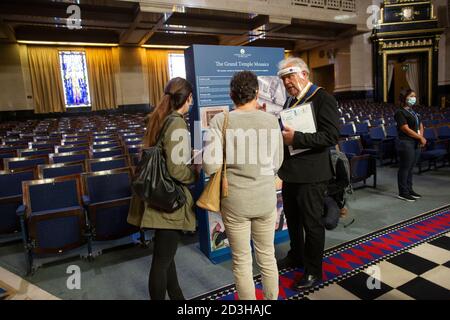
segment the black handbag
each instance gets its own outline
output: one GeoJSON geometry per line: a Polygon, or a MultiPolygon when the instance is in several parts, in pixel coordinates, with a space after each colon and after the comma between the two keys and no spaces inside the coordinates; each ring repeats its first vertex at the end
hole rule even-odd
{"type": "Polygon", "coordinates": [[[172,120],[170,115],[165,123],[155,146],[142,150],[142,158],[138,164],[135,177],[132,184],[132,188],[136,195],[145,201],[149,207],[167,213],[172,213],[183,206],[186,202],[186,196],[182,187],[173,180],[170,175],[167,168],[162,145],[162,139],[167,128],[172,120]]]}

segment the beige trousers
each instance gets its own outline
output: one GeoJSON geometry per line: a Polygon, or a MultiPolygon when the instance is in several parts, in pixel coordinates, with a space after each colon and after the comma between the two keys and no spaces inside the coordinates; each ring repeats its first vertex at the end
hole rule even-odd
{"type": "Polygon", "coordinates": [[[278,300],[279,284],[278,270],[275,255],[274,241],[276,217],[276,208],[271,214],[260,217],[252,218],[239,217],[232,213],[228,212],[222,212],[222,216],[227,236],[231,247],[233,267],[232,267],[238,295],[240,300],[256,300],[255,287],[253,279],[253,271],[252,256],[250,240],[253,240],[256,260],[258,266],[261,272],[265,300],[278,300]]]}

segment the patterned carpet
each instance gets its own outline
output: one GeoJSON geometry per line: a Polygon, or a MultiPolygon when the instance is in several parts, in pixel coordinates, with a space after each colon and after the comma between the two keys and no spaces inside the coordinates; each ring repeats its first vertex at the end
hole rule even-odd
{"type": "MultiPolygon", "coordinates": [[[[438,299],[450,299],[450,205],[423,214],[419,216],[375,232],[333,248],[326,251],[323,262],[323,283],[318,286],[307,291],[299,292],[291,289],[295,281],[303,275],[303,269],[290,269],[280,270],[280,300],[319,299],[438,299]]],[[[215,300],[238,300],[234,284],[197,297],[194,299],[215,300]]],[[[255,276],[257,299],[263,299],[261,280],[260,276],[255,276]]]]}

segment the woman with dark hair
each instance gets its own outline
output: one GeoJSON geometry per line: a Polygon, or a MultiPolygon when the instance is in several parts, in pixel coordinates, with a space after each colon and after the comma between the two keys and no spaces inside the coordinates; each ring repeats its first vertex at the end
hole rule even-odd
{"type": "Polygon", "coordinates": [[[413,202],[420,198],[421,196],[413,190],[413,169],[417,162],[420,155],[420,148],[426,145],[427,141],[423,136],[424,128],[419,116],[413,109],[417,102],[416,94],[412,89],[408,89],[402,99],[402,104],[395,114],[395,118],[397,125],[398,137],[396,142],[397,146],[397,150],[399,157],[398,184],[399,193],[398,198],[409,202],[413,202]]]}
{"type": "MultiPolygon", "coordinates": [[[[252,253],[250,241],[253,240],[257,264],[261,271],[265,299],[272,300],[278,299],[278,271],[275,257],[274,238],[277,215],[277,199],[275,181],[275,176],[283,161],[283,141],[278,122],[275,116],[258,110],[258,80],[255,74],[247,71],[235,73],[230,84],[230,95],[236,107],[228,116],[228,124],[226,128],[226,175],[228,182],[228,196],[221,201],[221,212],[227,237],[231,248],[233,264],[233,272],[239,299],[244,300],[256,300],[253,278],[252,253]]],[[[203,167],[207,174],[214,174],[223,165],[222,142],[222,131],[226,116],[222,113],[217,115],[211,120],[210,129],[211,139],[209,144],[205,147],[203,167]],[[218,150],[214,154],[214,160],[205,158],[207,154],[212,154],[210,146],[218,150]]]]}
{"type": "Polygon", "coordinates": [[[191,147],[187,125],[183,117],[189,110],[192,103],[192,85],[183,78],[174,78],[168,82],[165,88],[163,97],[149,119],[144,140],[144,148],[154,146],[161,137],[162,145],[168,171],[172,179],[181,185],[187,198],[185,205],[172,213],[161,212],[150,207],[138,197],[133,196],[128,218],[130,224],[143,228],[150,228],[155,230],[153,257],[149,278],[149,290],[150,298],[154,300],[164,300],[167,292],[171,300],[185,300],[178,282],[174,258],[177,249],[177,245],[183,231],[195,231],[196,221],[193,206],[194,202],[186,185],[194,183],[198,174],[198,167],[192,167],[188,165],[191,154],[191,147]]]}

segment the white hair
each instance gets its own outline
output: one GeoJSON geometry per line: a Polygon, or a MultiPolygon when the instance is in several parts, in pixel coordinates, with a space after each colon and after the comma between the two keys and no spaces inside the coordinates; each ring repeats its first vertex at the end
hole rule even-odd
{"type": "Polygon", "coordinates": [[[278,67],[279,70],[282,70],[288,67],[289,66],[299,67],[301,70],[307,72],[309,76],[310,72],[309,68],[307,65],[304,61],[303,59],[296,57],[289,57],[279,62],[278,67]]]}

